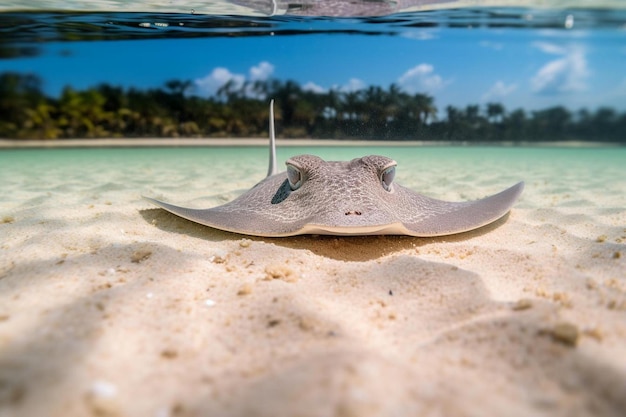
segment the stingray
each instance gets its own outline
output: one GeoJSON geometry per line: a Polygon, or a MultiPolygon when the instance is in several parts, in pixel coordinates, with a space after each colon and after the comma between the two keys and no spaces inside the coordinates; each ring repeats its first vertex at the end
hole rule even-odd
{"type": "Polygon", "coordinates": [[[397,163],[386,156],[371,155],[347,161],[326,161],[314,155],[299,155],[286,160],[286,171],[277,174],[276,162],[273,105],[273,100],[270,105],[270,157],[267,177],[239,197],[226,204],[214,208],[198,209],[181,207],[147,197],[145,199],[176,215],[194,222],[217,229],[241,234],[268,237],[283,237],[304,234],[349,235],[405,235],[421,237],[432,237],[466,232],[488,225],[507,214],[522,192],[525,183],[520,182],[501,192],[479,200],[460,202],[447,202],[423,195],[393,182],[397,163]]]}

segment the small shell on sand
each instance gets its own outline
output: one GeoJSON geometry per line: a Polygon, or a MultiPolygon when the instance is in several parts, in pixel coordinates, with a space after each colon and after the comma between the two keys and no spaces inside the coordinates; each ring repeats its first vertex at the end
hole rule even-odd
{"type": "Polygon", "coordinates": [[[167,349],[162,350],[160,355],[162,358],[169,359],[175,359],[177,356],[178,358],[178,351],[174,349],[170,348],[165,348],[167,349]]]}
{"type": "Polygon", "coordinates": [[[549,330],[549,334],[551,335],[554,340],[564,344],[568,346],[576,346],[578,342],[580,333],[578,327],[574,324],[567,322],[560,322],[555,325],[549,330]]]}
{"type": "Polygon", "coordinates": [[[120,408],[116,397],[118,393],[117,387],[113,384],[107,381],[94,381],[85,397],[86,403],[91,409],[93,415],[114,416],[119,414],[120,408]]]}
{"type": "Polygon", "coordinates": [[[292,269],[283,265],[269,265],[265,268],[266,278],[267,280],[278,279],[288,282],[296,282],[297,278],[292,269]]]}
{"type": "Polygon", "coordinates": [[[148,259],[152,255],[152,251],[148,249],[140,249],[136,251],[131,255],[131,262],[135,263],[139,263],[143,261],[148,259]]]}
{"type": "Polygon", "coordinates": [[[512,307],[513,310],[517,311],[529,309],[533,306],[532,300],[525,298],[521,299],[519,299],[512,307]]]}
{"type": "Polygon", "coordinates": [[[249,283],[244,283],[239,289],[237,293],[237,295],[242,296],[250,294],[252,291],[252,285],[249,283]]]}
{"type": "Polygon", "coordinates": [[[208,258],[210,262],[218,264],[225,263],[227,259],[228,253],[226,250],[216,250],[213,255],[208,258]]]}

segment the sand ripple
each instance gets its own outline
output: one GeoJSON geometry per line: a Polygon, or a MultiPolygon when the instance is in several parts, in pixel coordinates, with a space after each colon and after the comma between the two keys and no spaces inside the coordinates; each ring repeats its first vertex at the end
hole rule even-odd
{"type": "Polygon", "coordinates": [[[200,207],[227,201],[262,177],[266,167],[253,162],[266,151],[245,153],[235,160],[224,150],[155,150],[41,152],[0,154],[3,199],[0,203],[0,415],[105,416],[458,416],[621,416],[626,408],[626,173],[624,150],[567,151],[527,149],[451,150],[449,154],[427,148],[408,151],[388,150],[399,163],[398,182],[443,199],[478,198],[524,179],[528,185],[520,202],[505,220],[482,230],[458,236],[433,239],[394,237],[333,238],[308,236],[285,239],[250,238],[198,226],[153,208],[139,198],[143,194],[200,207]]]}

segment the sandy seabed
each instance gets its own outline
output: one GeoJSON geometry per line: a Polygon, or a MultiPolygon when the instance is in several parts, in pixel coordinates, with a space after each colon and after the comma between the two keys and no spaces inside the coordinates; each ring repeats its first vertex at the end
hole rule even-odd
{"type": "Polygon", "coordinates": [[[516,166],[508,166],[506,175],[489,175],[490,166],[440,162],[448,180],[442,183],[440,173],[424,167],[428,194],[448,200],[482,197],[525,179],[527,188],[510,215],[495,224],[474,232],[444,238],[370,237],[343,238],[307,236],[277,239],[246,237],[196,225],[155,208],[140,199],[141,192],[189,206],[216,205],[249,186],[244,180],[224,184],[212,200],[202,199],[213,180],[197,176],[202,168],[143,160],[135,164],[123,160],[57,164],[46,159],[14,161],[22,154],[1,153],[0,250],[0,416],[360,416],[623,416],[626,403],[626,168],[621,159],[576,161],[555,151],[535,166],[532,157],[516,166]]]}

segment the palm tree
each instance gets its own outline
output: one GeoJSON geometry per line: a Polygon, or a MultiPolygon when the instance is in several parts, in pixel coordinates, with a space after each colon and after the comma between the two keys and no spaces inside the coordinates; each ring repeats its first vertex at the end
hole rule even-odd
{"type": "Polygon", "coordinates": [[[42,99],[34,108],[29,108],[25,109],[26,113],[28,117],[22,126],[23,130],[18,134],[23,135],[27,138],[50,139],[56,139],[61,136],[62,130],[58,127],[55,115],[56,111],[55,107],[42,99]]]}
{"type": "Polygon", "coordinates": [[[240,97],[242,93],[241,87],[237,85],[237,82],[231,78],[218,89],[216,93],[217,97],[227,102],[233,101],[240,97]]]}
{"type": "Polygon", "coordinates": [[[536,139],[543,140],[548,140],[552,141],[557,140],[569,139],[568,134],[569,127],[572,117],[571,113],[564,106],[556,106],[543,110],[533,112],[533,119],[532,123],[533,129],[533,133],[536,139]]]}
{"type": "Polygon", "coordinates": [[[0,115],[0,136],[11,137],[23,135],[19,132],[24,125],[34,113],[27,111],[29,109],[34,110],[40,103],[46,101],[41,89],[41,82],[40,78],[32,74],[23,74],[12,72],[0,73],[0,115]]]}
{"type": "Polygon", "coordinates": [[[341,118],[344,120],[358,121],[365,117],[361,112],[365,110],[362,102],[364,98],[362,97],[364,92],[360,91],[349,91],[342,94],[342,99],[340,103],[340,110],[341,118]]]}
{"type": "Polygon", "coordinates": [[[299,84],[292,80],[288,80],[283,83],[274,79],[270,86],[271,96],[275,98],[279,111],[282,116],[282,122],[286,128],[294,126],[294,118],[295,112],[302,95],[302,90],[299,84]]]}
{"type": "Polygon", "coordinates": [[[508,140],[520,141],[521,140],[525,141],[530,139],[528,136],[528,122],[527,118],[526,113],[523,109],[517,109],[507,115],[504,121],[504,137],[508,140]]]}
{"type": "Polygon", "coordinates": [[[573,139],[624,141],[626,128],[626,114],[607,107],[591,111],[582,109],[574,113],[561,105],[527,114],[522,108],[508,113],[501,103],[488,103],[484,106],[470,105],[462,109],[450,105],[445,109],[446,119],[439,121],[435,120],[437,113],[433,97],[422,93],[410,95],[393,83],[386,89],[374,86],[356,91],[340,91],[334,88],[324,92],[304,90],[297,82],[273,80],[240,83],[232,80],[221,87],[216,97],[197,97],[189,94],[190,81],[170,80],[160,88],[146,90],[124,89],[106,84],[80,91],[66,87],[59,98],[46,97],[42,92],[40,79],[32,74],[0,73],[0,136],[21,138],[94,137],[107,135],[130,136],[266,135],[268,111],[265,97],[269,95],[277,100],[276,118],[282,134],[288,136],[383,138],[432,138],[452,140],[550,140],[573,139]]]}
{"type": "Polygon", "coordinates": [[[491,123],[501,123],[505,115],[505,109],[503,105],[499,103],[488,103],[486,107],[488,119],[491,123]]]}
{"type": "Polygon", "coordinates": [[[459,140],[461,139],[463,116],[461,111],[453,106],[450,105],[446,107],[447,119],[447,123],[442,126],[443,130],[443,137],[447,140],[459,140]]]}
{"type": "Polygon", "coordinates": [[[437,109],[434,104],[434,98],[428,95],[419,93],[414,95],[411,101],[413,106],[416,110],[419,119],[422,124],[427,124],[435,118],[437,113],[437,109]]]}
{"type": "Polygon", "coordinates": [[[104,110],[104,106],[106,99],[96,89],[92,89],[82,92],[78,92],[67,86],[63,91],[59,103],[59,125],[64,128],[66,137],[101,137],[109,134],[105,127],[111,120],[111,113],[104,110]]]}

